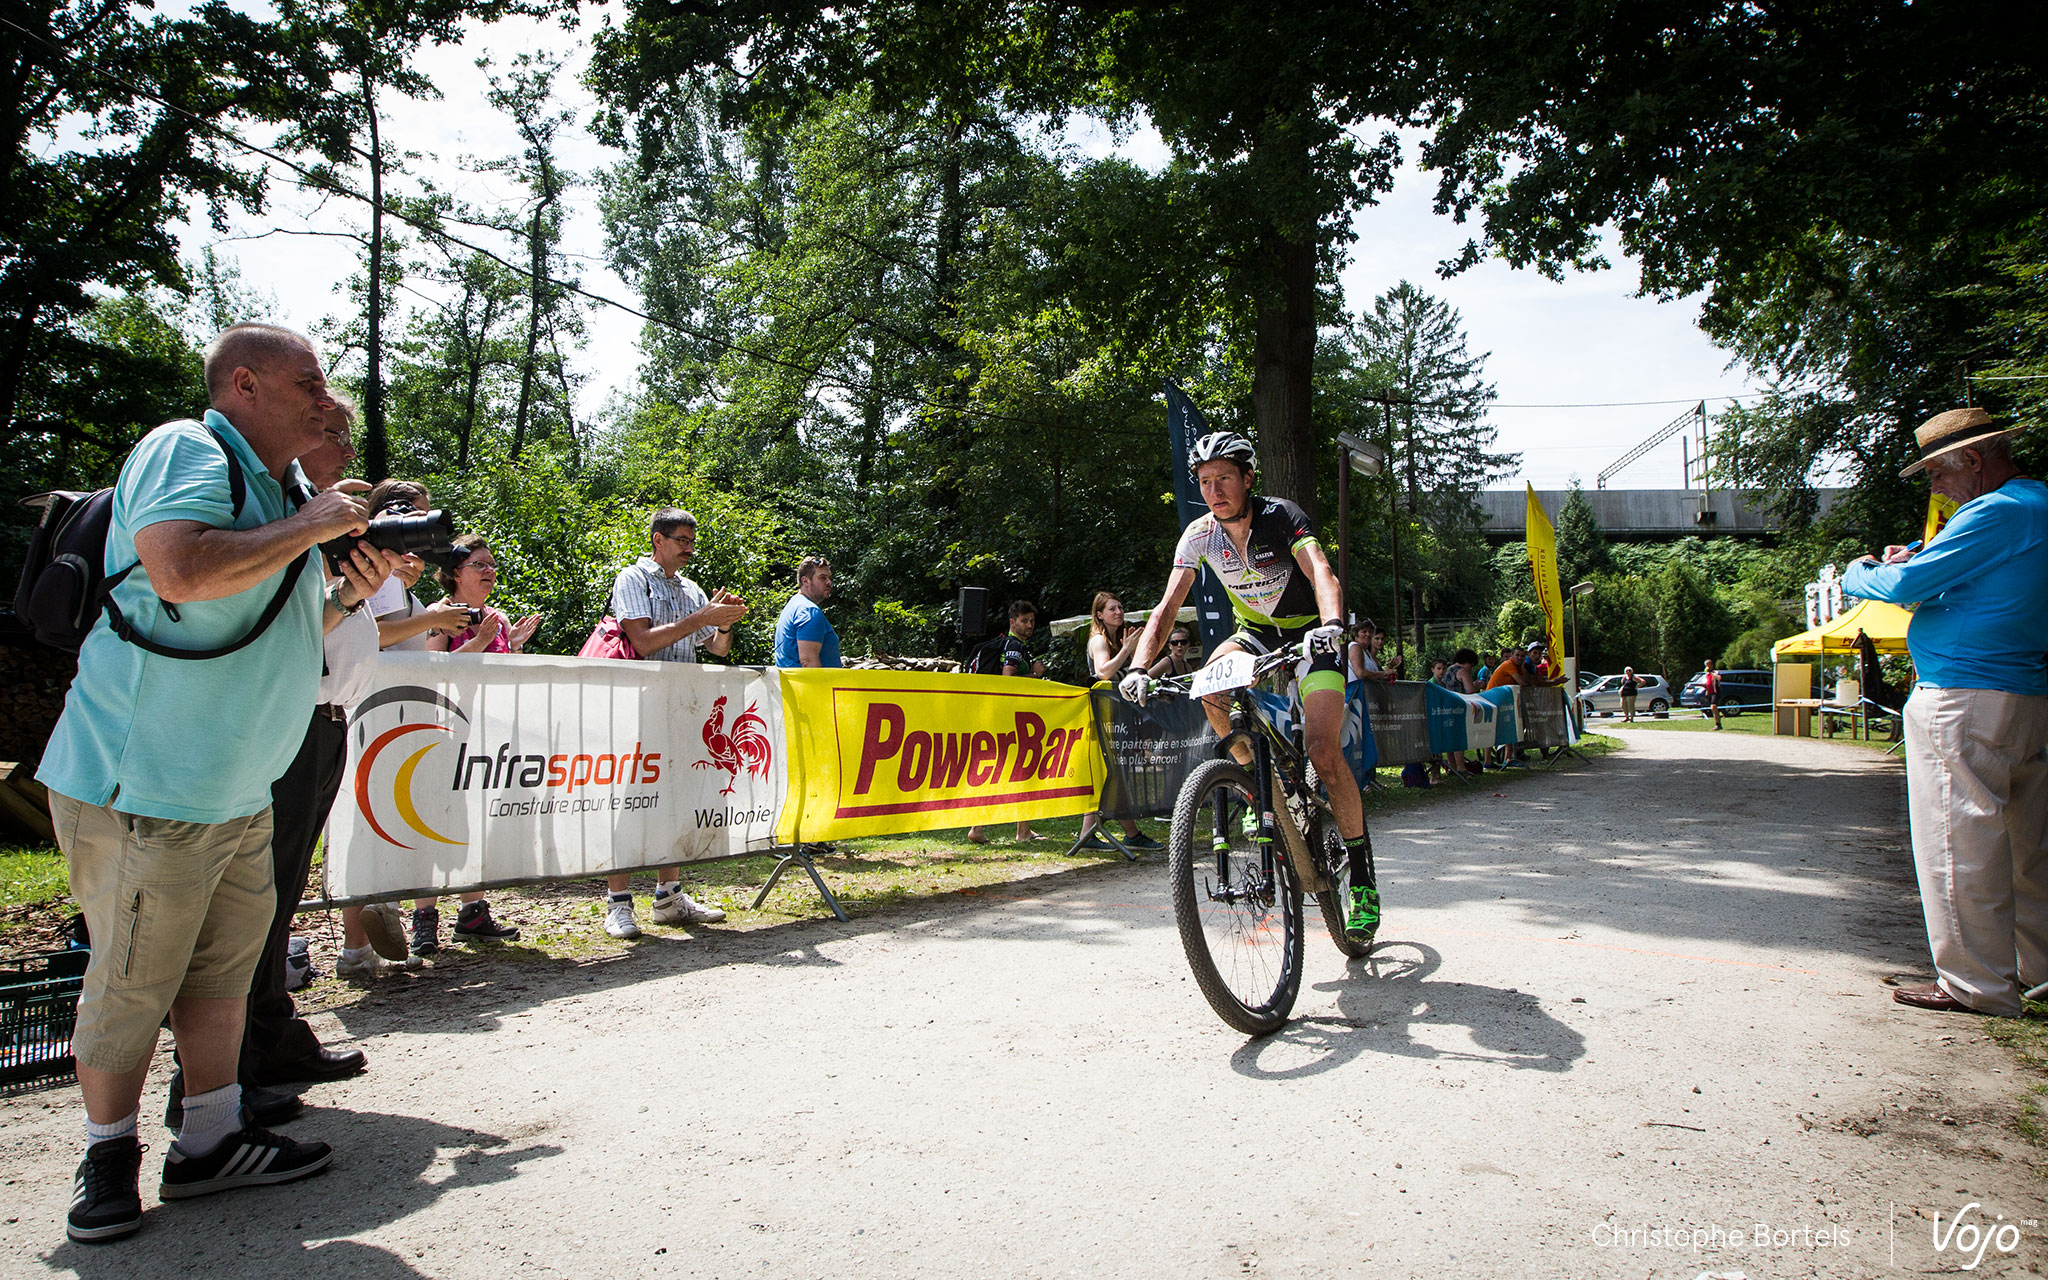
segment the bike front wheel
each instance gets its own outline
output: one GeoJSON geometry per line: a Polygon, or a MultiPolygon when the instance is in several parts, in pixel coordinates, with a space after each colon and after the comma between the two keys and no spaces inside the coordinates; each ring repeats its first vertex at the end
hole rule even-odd
{"type": "Polygon", "coordinates": [[[1298,993],[1303,961],[1304,938],[1302,893],[1285,853],[1263,856],[1257,841],[1257,792],[1250,772],[1230,759],[1204,762],[1190,775],[1176,799],[1169,848],[1170,886],[1177,928],[1195,981],[1213,1010],[1230,1026],[1249,1035],[1266,1035],[1283,1025],[1298,993]]]}

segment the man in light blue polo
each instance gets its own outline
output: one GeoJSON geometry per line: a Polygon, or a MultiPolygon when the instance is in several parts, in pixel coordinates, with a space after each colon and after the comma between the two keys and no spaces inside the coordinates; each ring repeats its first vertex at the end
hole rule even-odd
{"type": "Polygon", "coordinates": [[[1907,636],[1919,680],[1904,709],[1910,826],[1937,982],[1894,990],[1895,1001],[1922,1008],[2019,1016],[2023,989],[2048,981],[2048,690],[2048,489],[2018,472],[2006,440],[2012,433],[1979,408],[1937,414],[1915,433],[1922,456],[1904,474],[1927,470],[1933,490],[1962,504],[1939,534],[1925,545],[1895,546],[1852,563],[1842,581],[1845,594],[1918,606],[1907,636]]]}
{"type": "Polygon", "coordinates": [[[820,608],[832,591],[832,568],[823,557],[812,556],[804,559],[798,568],[798,589],[786,603],[777,620],[774,633],[774,652],[777,667],[839,668],[842,664],[839,643],[834,629],[820,608]]]}
{"type": "Polygon", "coordinates": [[[146,435],[121,468],[104,559],[109,575],[135,565],[112,596],[129,629],[117,635],[103,616],[86,637],[66,705],[38,771],[93,944],[73,1041],[89,1136],[66,1226],[72,1239],[104,1242],[139,1229],[137,1111],[159,1025],[167,1015],[180,1050],[186,1089],[182,1126],[165,1159],[160,1196],[167,1200],[289,1180],[319,1171],[332,1156],[325,1144],[300,1144],[244,1123],[236,1069],[249,984],[275,909],[271,861],[271,784],[297,749],[321,676],[323,632],[364,601],[398,561],[359,542],[341,582],[327,588],[314,546],[365,529],[367,514],[353,481],[309,498],[294,459],[321,444],[332,401],[318,357],[303,336],[269,325],[233,325],[207,349],[204,371],[211,405],[203,421],[171,421],[146,435]],[[283,604],[271,623],[235,652],[200,659],[164,656],[136,641],[188,652],[223,648],[250,634],[274,598],[283,604]]]}

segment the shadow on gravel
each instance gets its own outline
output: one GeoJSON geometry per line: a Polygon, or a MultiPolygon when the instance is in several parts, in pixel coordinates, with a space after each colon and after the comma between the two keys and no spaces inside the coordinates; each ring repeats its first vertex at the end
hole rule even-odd
{"type": "MultiPolygon", "coordinates": [[[[327,1172],[295,1184],[230,1192],[170,1205],[155,1203],[158,1142],[144,1158],[142,1177],[145,1213],[142,1231],[130,1240],[97,1246],[66,1242],[41,1259],[49,1268],[74,1270],[85,1280],[120,1280],[151,1276],[264,1277],[291,1276],[295,1280],[399,1280],[424,1274],[390,1251],[346,1239],[404,1219],[444,1196],[507,1181],[529,1163],[559,1155],[562,1149],[410,1116],[314,1108],[290,1127],[294,1138],[331,1141],[337,1152],[327,1172]]],[[[449,1247],[477,1248],[450,1239],[449,1247]]]]}
{"type": "Polygon", "coordinates": [[[1759,758],[1656,758],[1624,752],[1602,758],[1598,765],[1541,775],[1541,789],[1522,786],[1496,796],[1482,786],[1419,809],[1389,814],[1374,827],[1382,877],[1395,903],[1435,909],[1491,900],[1511,904],[1537,929],[1597,924],[1652,937],[1827,949],[1897,965],[1924,954],[1924,934],[1906,829],[1903,776],[1899,769],[1861,760],[1782,762],[1759,758]]]}
{"type": "Polygon", "coordinates": [[[1136,864],[1106,862],[1077,867],[1003,885],[916,897],[864,908],[849,922],[838,922],[820,904],[818,917],[748,931],[694,926],[690,938],[648,933],[622,953],[596,957],[557,957],[517,944],[473,952],[443,953],[432,969],[380,977],[357,1002],[331,1010],[353,1039],[368,1039],[388,1032],[433,1030],[460,1035],[487,1033],[500,1027],[504,1019],[562,997],[615,991],[654,979],[738,964],[836,969],[841,962],[821,952],[823,944],[913,928],[955,929],[977,941],[1062,936],[1081,945],[1106,939],[1109,929],[1127,927],[1131,912],[1170,928],[1172,922],[1162,894],[1153,903],[1131,903],[1127,872],[1134,869],[1163,883],[1163,859],[1136,864]],[[1073,895],[1091,883],[1102,886],[1101,902],[1073,895]],[[1056,893],[1059,903],[1039,906],[1037,900],[1056,893]]]}
{"type": "Polygon", "coordinates": [[[1315,984],[1314,990],[1336,993],[1339,1015],[1296,1018],[1275,1034],[1248,1042],[1232,1055],[1232,1069],[1250,1080],[1299,1080],[1343,1067],[1362,1056],[1387,1054],[1425,1060],[1477,1062],[1511,1069],[1563,1073],[1586,1053],[1583,1035],[1545,1013],[1535,996],[1471,983],[1427,980],[1442,962],[1438,951],[1422,943],[1382,940],[1365,958],[1350,961],[1345,980],[1315,984]],[[1474,1048],[1440,1048],[1417,1036],[1433,1027],[1462,1029],[1474,1048]]]}

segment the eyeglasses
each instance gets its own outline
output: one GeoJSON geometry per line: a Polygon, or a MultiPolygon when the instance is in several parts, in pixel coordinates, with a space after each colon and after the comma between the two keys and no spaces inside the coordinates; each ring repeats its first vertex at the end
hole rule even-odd
{"type": "Polygon", "coordinates": [[[1168,642],[1169,647],[1185,647],[1189,642],[1182,639],[1170,639],[1168,642]]]}

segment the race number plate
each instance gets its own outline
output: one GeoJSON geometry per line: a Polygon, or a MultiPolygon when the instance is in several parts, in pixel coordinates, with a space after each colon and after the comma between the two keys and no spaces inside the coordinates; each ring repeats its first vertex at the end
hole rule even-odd
{"type": "Polygon", "coordinates": [[[1199,672],[1190,688],[1190,696],[1201,697],[1247,687],[1255,682],[1255,657],[1248,653],[1238,651],[1221,656],[1207,665],[1199,672]]]}

